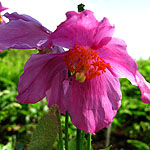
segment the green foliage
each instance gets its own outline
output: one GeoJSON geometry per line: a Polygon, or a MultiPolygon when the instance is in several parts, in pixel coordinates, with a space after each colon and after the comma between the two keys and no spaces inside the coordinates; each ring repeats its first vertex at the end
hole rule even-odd
{"type": "Polygon", "coordinates": [[[136,149],[137,150],[150,150],[150,148],[146,143],[136,140],[127,140],[127,142],[134,146],[136,149]]]}
{"type": "Polygon", "coordinates": [[[32,105],[22,104],[17,102],[16,97],[18,95],[17,88],[18,81],[20,76],[23,71],[24,67],[24,65],[31,54],[36,53],[36,51],[28,50],[7,50],[1,53],[0,54],[0,106],[0,143],[1,143],[6,146],[10,142],[9,138],[14,137],[16,150],[21,150],[20,146],[21,147],[25,146],[28,142],[33,129],[34,129],[36,124],[40,118],[43,114],[48,109],[46,100],[44,100],[38,103],[32,105]]]}
{"type": "Polygon", "coordinates": [[[68,147],[68,149],[76,150],[76,137],[72,138],[69,142],[68,147]]]}
{"type": "MultiPolygon", "coordinates": [[[[31,54],[36,53],[36,51],[26,50],[7,50],[0,54],[0,144],[0,149],[10,149],[20,150],[27,149],[33,131],[37,123],[43,115],[48,109],[46,100],[41,101],[35,104],[22,104],[17,102],[16,97],[18,95],[17,91],[17,87],[19,78],[23,71],[24,65],[31,54]]],[[[113,140],[111,140],[113,147],[116,144],[118,149],[124,148],[126,146],[134,146],[126,149],[134,150],[136,146],[134,145],[144,145],[140,143],[143,143],[150,147],[149,138],[150,140],[150,105],[144,104],[140,99],[141,96],[139,88],[131,85],[129,81],[125,79],[121,79],[121,88],[123,96],[121,103],[122,104],[112,124],[112,130],[111,137],[113,140]],[[126,142],[125,144],[120,146],[118,141],[123,139],[116,138],[115,136],[113,135],[117,132],[124,135],[126,142]],[[115,137],[117,142],[114,141],[115,137]]],[[[150,82],[150,59],[148,60],[139,60],[138,62],[139,70],[146,79],[146,80],[150,82]]],[[[69,147],[74,147],[71,145],[75,144],[75,140],[76,128],[72,124],[69,117],[69,127],[68,131],[69,135],[69,147]]],[[[62,130],[64,130],[65,118],[64,116],[61,117],[62,125],[62,130]]],[[[53,145],[53,150],[57,150],[57,142],[53,145]]],[[[102,144],[105,138],[105,133],[102,136],[102,140],[99,140],[102,144]]],[[[104,133],[105,129],[101,131],[104,133]]],[[[104,148],[104,145],[100,147],[104,148]]]]}
{"type": "Polygon", "coordinates": [[[58,132],[60,127],[59,120],[60,120],[59,115],[60,117],[59,113],[58,108],[55,106],[51,108],[48,113],[43,116],[39,122],[37,126],[37,127],[33,133],[29,147],[29,150],[51,150],[56,138],[58,132]]]}
{"type": "MultiPolygon", "coordinates": [[[[14,150],[14,142],[13,137],[12,139],[10,136],[9,141],[6,145],[0,144],[0,150],[14,150]]],[[[20,148],[20,150],[21,150],[21,149],[20,148]]]]}
{"type": "Polygon", "coordinates": [[[111,150],[112,146],[111,144],[110,146],[104,149],[98,149],[101,150],[111,150]]]}
{"type": "Polygon", "coordinates": [[[137,61],[139,69],[139,72],[144,76],[146,80],[150,82],[150,59],[146,60],[142,60],[142,59],[138,61],[137,61]]]}
{"type": "MultiPolygon", "coordinates": [[[[150,146],[149,140],[147,139],[150,139],[150,105],[148,104],[143,103],[140,99],[141,95],[139,88],[132,85],[130,83],[127,79],[121,79],[121,88],[123,96],[123,98],[121,102],[121,107],[117,113],[116,118],[115,116],[114,121],[112,124],[112,130],[115,131],[119,129],[120,130],[126,135],[128,135],[129,136],[125,138],[131,138],[134,140],[136,139],[144,143],[146,143],[150,146]]],[[[148,60],[140,60],[138,61],[139,71],[145,78],[149,83],[150,81],[150,59],[148,60]]]]}
{"type": "MultiPolygon", "coordinates": [[[[71,139],[69,142],[68,147],[69,150],[76,150],[77,139],[78,138],[74,137],[72,138],[71,139]]],[[[87,147],[88,143],[86,138],[85,137],[84,135],[82,138],[83,142],[82,140],[83,143],[82,148],[83,150],[87,150],[88,148],[87,147]]],[[[83,134],[84,131],[80,131],[83,132],[80,134],[83,134]]],[[[93,148],[91,149],[93,150],[93,148]]]]}

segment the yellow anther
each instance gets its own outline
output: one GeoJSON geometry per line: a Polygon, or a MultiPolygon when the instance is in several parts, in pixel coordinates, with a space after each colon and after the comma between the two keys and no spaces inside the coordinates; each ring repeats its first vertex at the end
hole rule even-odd
{"type": "Polygon", "coordinates": [[[74,75],[76,76],[76,80],[77,80],[82,83],[85,81],[86,77],[84,73],[82,72],[80,73],[78,72],[74,75]]]}

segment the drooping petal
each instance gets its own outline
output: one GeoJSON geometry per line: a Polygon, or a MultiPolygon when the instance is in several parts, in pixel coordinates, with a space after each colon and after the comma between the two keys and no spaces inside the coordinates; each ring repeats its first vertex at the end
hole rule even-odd
{"type": "Polygon", "coordinates": [[[119,39],[113,38],[108,44],[102,47],[99,51],[100,54],[107,63],[110,63],[111,67],[110,71],[111,70],[120,78],[127,78],[133,85],[138,86],[139,86],[140,89],[142,94],[141,100],[145,103],[150,103],[150,83],[147,82],[141,74],[137,71],[138,69],[136,62],[129,56],[126,50],[126,46],[125,42],[119,39]]]}
{"type": "MultiPolygon", "coordinates": [[[[63,47],[70,48],[74,47],[75,43],[79,44],[78,45],[95,48],[99,47],[102,39],[106,37],[111,37],[113,33],[114,29],[109,23],[108,19],[106,18],[105,18],[100,22],[97,21],[94,16],[92,11],[86,10],[84,12],[78,13],[72,11],[67,13],[66,15],[67,17],[66,21],[65,21],[59,25],[55,31],[51,34],[52,41],[54,45],[58,45],[63,47]]],[[[107,38],[108,42],[110,39],[108,40],[107,38]]]]}
{"type": "MultiPolygon", "coordinates": [[[[46,91],[51,88],[54,79],[58,79],[57,78],[57,74],[62,72],[62,71],[66,70],[64,63],[64,54],[60,53],[62,54],[42,54],[40,55],[34,54],[30,57],[25,66],[24,71],[20,78],[18,88],[19,95],[17,96],[17,100],[22,103],[35,103],[39,101],[45,97],[46,95],[46,91]]],[[[52,99],[51,99],[52,101],[54,100],[52,99]]]]}
{"type": "Polygon", "coordinates": [[[120,87],[120,83],[118,79],[119,78],[115,78],[107,69],[107,72],[94,79],[90,80],[87,79],[84,83],[80,83],[77,81],[75,79],[69,89],[66,95],[66,97],[65,104],[71,117],[71,119],[73,123],[77,128],[89,133],[94,133],[99,130],[110,125],[111,124],[116,113],[120,106],[121,94],[120,87]]]}
{"type": "Polygon", "coordinates": [[[59,46],[52,45],[52,44],[51,40],[41,40],[37,45],[40,52],[43,52],[44,50],[44,53],[60,53],[65,52],[63,48],[59,46]]]}
{"type": "Polygon", "coordinates": [[[138,85],[140,89],[142,94],[141,99],[144,103],[150,104],[150,83],[147,82],[141,74],[137,71],[135,76],[136,78],[137,85],[138,85]]]}
{"type": "Polygon", "coordinates": [[[51,33],[52,32],[43,26],[42,25],[39,21],[34,18],[31,17],[31,16],[24,14],[21,15],[16,12],[13,13],[9,14],[10,13],[5,13],[5,15],[4,16],[9,19],[9,21],[15,20],[19,20],[20,19],[26,21],[30,21],[28,22],[36,23],[34,25],[39,27],[40,25],[41,30],[42,30],[47,33],[51,33]]]}
{"type": "Polygon", "coordinates": [[[117,77],[122,78],[126,78],[130,80],[130,81],[133,85],[137,85],[136,81],[135,80],[135,75],[137,68],[138,68],[136,63],[134,59],[128,55],[127,50],[126,52],[126,47],[127,47],[124,41],[121,40],[116,38],[112,38],[110,42],[105,45],[100,49],[99,50],[99,55],[108,63],[110,63],[111,69],[116,75],[117,77]]]}
{"type": "Polygon", "coordinates": [[[48,36],[49,34],[44,30],[43,29],[39,23],[39,25],[34,23],[30,21],[25,21],[20,19],[18,20],[14,20],[0,26],[0,49],[4,50],[9,48],[22,49],[30,49],[37,48],[37,43],[41,40],[48,40],[48,36]]]}
{"type": "Polygon", "coordinates": [[[55,104],[57,104],[59,107],[60,112],[64,114],[65,114],[66,110],[64,104],[64,92],[63,81],[68,78],[68,74],[67,70],[62,70],[64,71],[60,71],[57,75],[56,74],[52,82],[51,83],[51,88],[48,89],[46,93],[46,98],[48,102],[48,106],[51,107],[55,104]]]}
{"type": "Polygon", "coordinates": [[[42,26],[40,22],[30,16],[26,15],[20,15],[16,12],[10,14],[9,13],[5,13],[5,15],[4,16],[10,20],[8,21],[23,19],[21,20],[28,21],[29,21],[37,23],[37,24],[42,26]]]}

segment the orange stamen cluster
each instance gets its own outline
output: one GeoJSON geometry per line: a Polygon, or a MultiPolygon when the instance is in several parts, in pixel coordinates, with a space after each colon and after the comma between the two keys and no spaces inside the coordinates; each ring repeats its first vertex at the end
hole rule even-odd
{"type": "Polygon", "coordinates": [[[98,51],[93,50],[89,48],[84,48],[86,47],[82,46],[75,45],[75,47],[69,50],[68,55],[67,54],[64,60],[67,66],[67,67],[72,74],[77,74],[75,75],[79,76],[79,74],[85,75],[85,78],[90,79],[95,78],[97,76],[102,75],[100,74],[106,72],[106,68],[110,68],[110,64],[109,63],[105,63],[102,58],[98,55],[98,51]]]}

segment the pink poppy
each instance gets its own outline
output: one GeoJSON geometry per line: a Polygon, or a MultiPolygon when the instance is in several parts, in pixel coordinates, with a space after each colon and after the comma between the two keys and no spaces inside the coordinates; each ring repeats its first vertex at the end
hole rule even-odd
{"type": "Polygon", "coordinates": [[[132,84],[140,88],[142,95],[141,99],[145,103],[150,103],[150,85],[138,71],[137,63],[127,54],[125,42],[117,38],[112,37],[114,30],[114,26],[111,26],[107,18],[104,18],[102,21],[98,22],[93,15],[93,12],[86,10],[84,12],[78,13],[72,11],[66,13],[67,19],[57,27],[57,28],[50,36],[49,41],[54,45],[68,48],[69,50],[65,52],[53,54],[43,54],[39,55],[35,54],[30,57],[25,66],[24,71],[20,78],[18,89],[19,94],[17,100],[22,103],[36,103],[46,96],[49,108],[56,103],[59,106],[60,110],[64,115],[67,110],[71,117],[72,123],[79,129],[89,133],[94,133],[101,129],[110,125],[120,106],[122,96],[121,94],[119,78],[126,78],[130,80],[132,84]]]}
{"type": "Polygon", "coordinates": [[[4,15],[8,20],[9,18],[9,22],[0,26],[0,47],[1,51],[2,51],[6,49],[34,49],[36,48],[40,50],[40,53],[59,53],[65,51],[60,47],[58,47],[54,46],[50,47],[50,41],[46,41],[49,39],[49,35],[51,34],[51,31],[50,31],[46,28],[38,21],[30,16],[23,14],[25,15],[19,15],[19,14],[15,12],[11,14],[7,13],[4,15]]]}
{"type": "MultiPolygon", "coordinates": [[[[4,24],[5,22],[2,17],[1,12],[7,9],[9,9],[4,7],[3,7],[0,1],[0,24],[4,24]]],[[[2,52],[1,48],[0,50],[0,54],[2,52]]]]}
{"type": "Polygon", "coordinates": [[[1,14],[1,12],[8,9],[8,8],[2,6],[1,1],[0,4],[0,24],[4,24],[5,22],[2,17],[1,14]]]}

